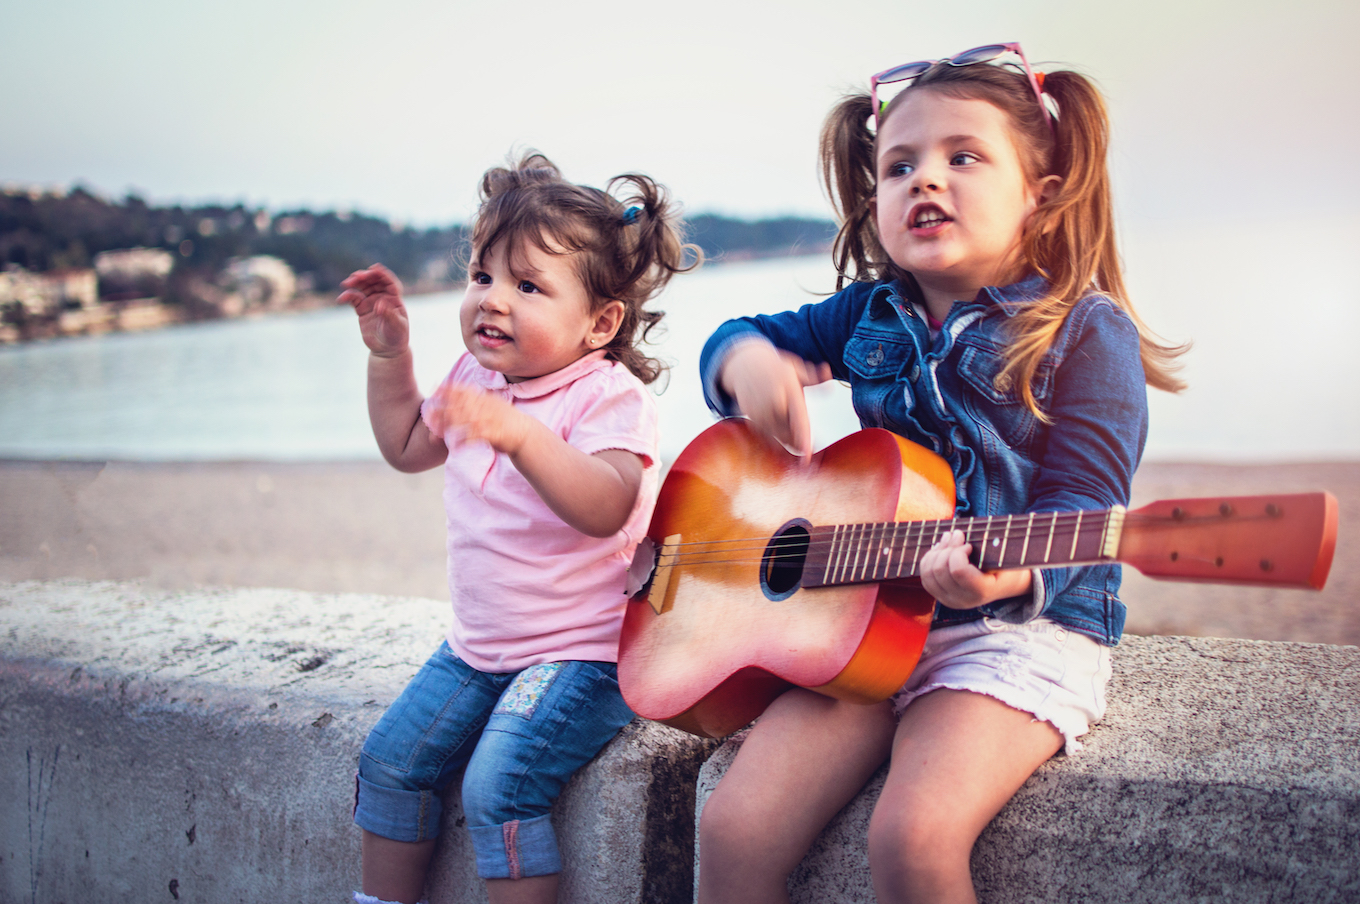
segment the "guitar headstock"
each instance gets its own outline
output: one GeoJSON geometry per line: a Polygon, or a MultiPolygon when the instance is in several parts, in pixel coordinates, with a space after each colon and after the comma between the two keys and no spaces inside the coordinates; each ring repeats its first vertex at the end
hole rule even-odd
{"type": "Polygon", "coordinates": [[[1329,492],[1164,500],[1127,512],[1117,558],[1152,578],[1321,589],[1325,583],[1334,554],[1337,528],[1337,501],[1329,492]]]}

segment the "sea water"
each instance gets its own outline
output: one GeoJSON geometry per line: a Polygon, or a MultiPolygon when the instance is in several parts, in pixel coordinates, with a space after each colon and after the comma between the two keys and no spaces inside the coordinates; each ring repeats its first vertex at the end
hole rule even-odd
{"type": "MultiPolygon", "coordinates": [[[[1182,371],[1191,388],[1177,397],[1152,390],[1148,457],[1164,460],[1270,461],[1360,458],[1360,287],[1351,269],[1360,240],[1360,220],[1353,219],[1270,236],[1254,226],[1139,223],[1125,230],[1124,251],[1131,293],[1147,323],[1170,342],[1193,341],[1182,371]]],[[[57,340],[0,349],[0,457],[33,459],[214,460],[320,461],[379,458],[365,411],[366,356],[351,309],[334,309],[174,327],[152,332],[57,340]]],[[[790,309],[832,292],[836,280],[826,255],[714,265],[676,278],[656,306],[668,312],[655,354],[673,365],[660,393],[663,458],[670,459],[711,422],[697,380],[697,358],[706,337],[727,317],[790,309]]],[[[418,383],[427,392],[435,387],[462,347],[458,325],[459,292],[409,298],[418,383]]],[[[832,383],[808,391],[816,444],[820,447],[857,428],[846,388],[832,383]]]]}

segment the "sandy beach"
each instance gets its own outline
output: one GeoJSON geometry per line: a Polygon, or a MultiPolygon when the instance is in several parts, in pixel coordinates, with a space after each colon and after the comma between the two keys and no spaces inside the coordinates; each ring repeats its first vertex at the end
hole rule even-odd
{"type": "MultiPolygon", "coordinates": [[[[169,464],[0,461],[0,581],[74,578],[142,580],[167,588],[207,585],[287,587],[320,592],[360,592],[446,600],[440,471],[405,476],[378,462],[313,464],[250,463],[169,464]]],[[[1123,597],[1129,608],[1128,632],[1139,634],[1180,634],[1360,645],[1360,462],[1267,465],[1145,464],[1135,478],[1133,506],[1165,498],[1329,490],[1340,502],[1339,538],[1330,580],[1322,593],[1152,581],[1127,568],[1123,597]]]]}

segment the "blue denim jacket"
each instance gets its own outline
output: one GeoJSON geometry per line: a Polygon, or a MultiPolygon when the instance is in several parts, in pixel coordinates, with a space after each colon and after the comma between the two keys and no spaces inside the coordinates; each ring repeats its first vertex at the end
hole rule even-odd
{"type": "MultiPolygon", "coordinates": [[[[884,427],[945,457],[954,472],[958,516],[1103,509],[1128,504],[1132,477],[1143,451],[1147,428],[1146,392],[1136,327],[1106,296],[1089,295],[1074,306],[1037,371],[1032,392],[1053,423],[1044,424],[1023,405],[1017,391],[996,389],[1007,322],[1027,302],[1042,296],[1046,283],[1035,275],[1007,287],[985,287],[971,303],[956,302],[935,339],[909,299],[921,300],[914,282],[858,282],[823,301],[793,311],[728,321],[711,336],[702,353],[701,370],[708,405],[724,417],[740,413],[715,381],[724,357],[733,344],[757,335],[809,361],[830,364],[835,378],[850,383],[855,411],[865,427],[884,427]]],[[[965,611],[936,606],[935,625],[993,617],[1016,622],[1042,615],[1110,646],[1119,641],[1126,611],[1118,596],[1121,567],[1115,564],[1039,571],[1029,594],[965,611]]]]}

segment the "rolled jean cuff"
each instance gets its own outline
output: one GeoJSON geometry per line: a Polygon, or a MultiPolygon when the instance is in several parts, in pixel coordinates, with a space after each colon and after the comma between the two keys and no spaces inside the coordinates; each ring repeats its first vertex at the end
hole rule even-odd
{"type": "Polygon", "coordinates": [[[442,803],[438,794],[431,790],[420,791],[396,789],[375,784],[360,776],[356,776],[358,785],[354,821],[360,828],[387,839],[404,842],[421,842],[437,837],[439,833],[442,803]]]}
{"type": "Polygon", "coordinates": [[[475,853],[478,876],[484,879],[516,879],[561,873],[562,865],[550,814],[526,820],[515,820],[499,825],[468,827],[475,853]]]}

